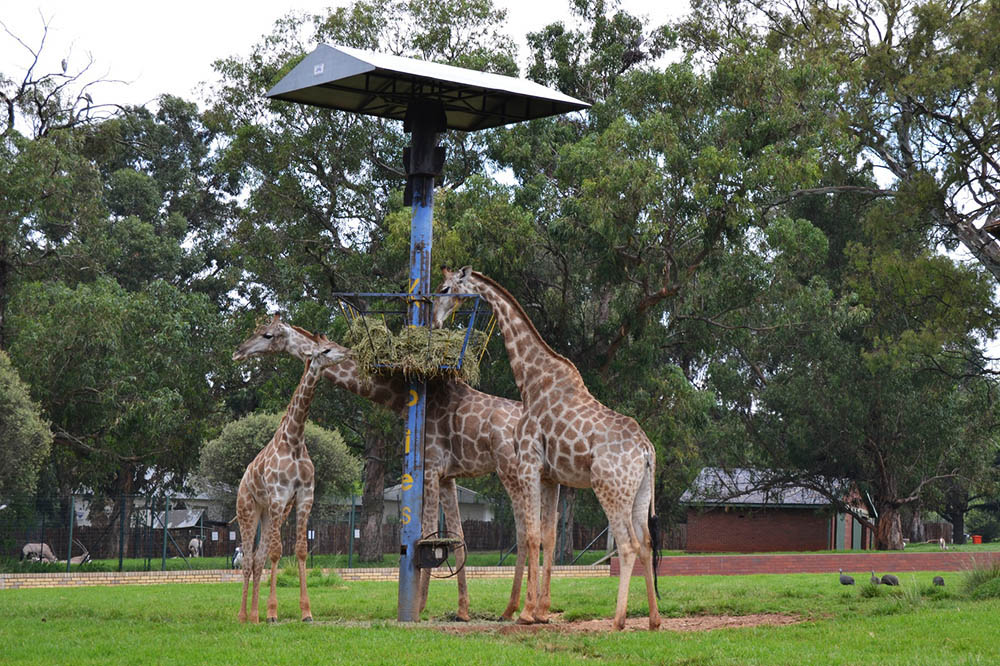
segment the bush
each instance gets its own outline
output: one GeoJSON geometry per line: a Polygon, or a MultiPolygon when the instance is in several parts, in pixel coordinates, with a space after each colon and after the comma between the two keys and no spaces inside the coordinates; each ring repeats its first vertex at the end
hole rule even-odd
{"type": "MultiPolygon", "coordinates": [[[[40,467],[48,456],[53,437],[48,425],[40,416],[40,408],[30,398],[27,387],[21,380],[6,353],[0,350],[0,497],[6,498],[29,495],[34,492],[40,467]]],[[[8,506],[8,513],[14,510],[8,506]]]]}
{"type": "Polygon", "coordinates": [[[983,566],[975,566],[966,572],[963,581],[963,588],[966,593],[974,598],[979,588],[992,583],[1000,579],[1000,561],[995,561],[990,564],[983,566]]]}
{"type": "MultiPolygon", "coordinates": [[[[228,423],[217,438],[207,443],[201,451],[200,474],[208,480],[237,488],[247,466],[274,435],[281,421],[282,414],[253,414],[238,420],[228,423]]],[[[340,433],[335,430],[327,430],[307,421],[305,429],[305,443],[315,468],[316,499],[332,492],[340,496],[349,496],[360,474],[361,463],[348,449],[340,433]]]]}

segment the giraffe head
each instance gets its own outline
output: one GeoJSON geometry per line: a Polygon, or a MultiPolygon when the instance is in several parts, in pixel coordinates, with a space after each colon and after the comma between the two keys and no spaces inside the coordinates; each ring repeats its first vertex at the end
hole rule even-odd
{"type": "Polygon", "coordinates": [[[438,290],[437,294],[445,294],[434,299],[432,318],[432,328],[441,328],[449,317],[460,305],[462,298],[455,295],[473,293],[469,279],[473,273],[472,266],[465,266],[456,271],[451,271],[446,267],[442,267],[444,280],[438,290]]]}
{"type": "Polygon", "coordinates": [[[232,357],[234,361],[240,361],[252,356],[281,353],[287,350],[289,338],[292,331],[290,326],[281,320],[280,315],[275,313],[270,321],[257,327],[253,334],[240,345],[232,357]]]}
{"type": "Polygon", "coordinates": [[[233,355],[233,360],[238,361],[254,356],[291,352],[294,347],[302,352],[301,357],[310,358],[323,348],[328,350],[326,357],[334,359],[329,363],[334,363],[341,360],[347,356],[348,350],[320,336],[283,322],[278,314],[274,314],[269,322],[258,327],[249,338],[242,343],[233,355]]]}
{"type": "Polygon", "coordinates": [[[321,337],[321,344],[316,344],[311,354],[310,359],[312,366],[321,369],[339,362],[348,356],[348,352],[345,348],[333,344],[321,337]]]}

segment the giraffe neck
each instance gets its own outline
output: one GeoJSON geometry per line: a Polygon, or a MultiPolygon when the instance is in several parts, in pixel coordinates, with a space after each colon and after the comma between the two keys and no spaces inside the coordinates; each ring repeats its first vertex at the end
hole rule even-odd
{"type": "Polygon", "coordinates": [[[557,381],[564,388],[578,387],[585,390],[580,374],[573,363],[553,350],[543,339],[519,303],[508,291],[486,276],[472,272],[474,291],[482,295],[491,305],[501,328],[515,380],[526,404],[541,382],[551,385],[557,381]]]}
{"type": "Polygon", "coordinates": [[[317,364],[307,362],[303,374],[287,409],[282,425],[285,443],[294,450],[304,448],[304,426],[315,392],[318,383],[321,367],[317,364]]]}
{"type": "MultiPolygon", "coordinates": [[[[407,388],[403,382],[393,377],[387,378],[377,375],[361,380],[356,361],[350,358],[338,362],[321,370],[324,377],[339,387],[369,400],[398,411],[403,409],[408,398],[407,388]]],[[[304,330],[293,327],[293,331],[289,335],[288,353],[304,362],[308,362],[316,343],[304,330]]],[[[343,351],[345,347],[326,340],[323,344],[328,344],[343,351]]]]}

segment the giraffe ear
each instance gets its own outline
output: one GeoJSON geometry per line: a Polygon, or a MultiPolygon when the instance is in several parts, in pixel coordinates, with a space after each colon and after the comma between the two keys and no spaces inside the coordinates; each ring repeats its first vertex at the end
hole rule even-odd
{"type": "Polygon", "coordinates": [[[472,275],[473,270],[471,265],[467,265],[459,269],[460,278],[465,279],[472,275]]]}

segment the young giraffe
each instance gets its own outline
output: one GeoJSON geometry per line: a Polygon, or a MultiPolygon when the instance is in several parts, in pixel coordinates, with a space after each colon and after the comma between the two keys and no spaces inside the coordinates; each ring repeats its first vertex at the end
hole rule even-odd
{"type": "MultiPolygon", "coordinates": [[[[423,531],[428,534],[436,531],[439,501],[444,513],[446,529],[464,540],[458,506],[456,477],[476,477],[496,472],[512,500],[519,547],[511,596],[502,617],[509,620],[518,609],[525,557],[522,528],[523,494],[517,481],[517,459],[514,430],[522,415],[521,403],[479,392],[460,380],[432,382],[428,388],[425,424],[423,531]]],[[[335,385],[389,408],[405,418],[410,384],[397,375],[360,378],[356,361],[348,357],[323,369],[323,376],[335,385]]],[[[261,326],[241,345],[239,354],[252,355],[287,353],[301,360],[308,358],[308,351],[316,342],[346,352],[345,348],[299,327],[284,323],[276,313],[270,322],[261,326]]],[[[458,591],[458,619],[469,620],[469,603],[463,551],[459,556],[458,591]]],[[[429,583],[429,570],[420,570],[420,610],[425,607],[429,583]]]]}
{"type": "MultiPolygon", "coordinates": [[[[304,436],[305,422],[322,368],[341,360],[345,355],[344,351],[325,345],[314,344],[308,349],[305,369],[284,416],[273,437],[248,466],[240,482],[237,497],[237,514],[243,547],[247,554],[249,565],[242,568],[244,581],[239,618],[241,622],[259,623],[259,586],[265,559],[271,559],[270,590],[267,605],[267,622],[277,622],[276,574],[281,552],[280,529],[295,502],[297,508],[295,553],[298,561],[301,619],[311,623],[312,618],[306,583],[305,561],[308,551],[306,536],[307,524],[313,501],[314,483],[314,468],[305,445],[304,436]],[[253,591],[249,617],[247,611],[247,597],[251,574],[253,578],[253,591]],[[255,549],[253,545],[258,521],[261,527],[260,542],[255,549]]],[[[232,356],[238,361],[249,357],[242,345],[232,356]]]]}
{"type": "Polygon", "coordinates": [[[524,524],[528,564],[527,599],[518,623],[546,622],[550,603],[549,587],[555,534],[555,501],[559,484],[575,487],[592,487],[607,516],[622,561],[614,624],[616,629],[624,629],[630,576],[638,553],[644,569],[649,607],[649,627],[656,630],[660,623],[655,591],[654,566],[651,531],[655,532],[655,510],[653,498],[654,448],[635,420],[619,414],[601,404],[588,392],[576,367],[546,344],[516,299],[500,285],[467,266],[455,272],[444,269],[445,279],[438,293],[454,295],[437,298],[433,315],[435,327],[441,324],[460,303],[459,294],[479,294],[489,302],[501,327],[514,376],[524,402],[524,413],[516,432],[520,457],[518,475],[528,494],[524,524]],[[544,549],[545,571],[539,581],[538,562],[540,545],[544,549]]]}

